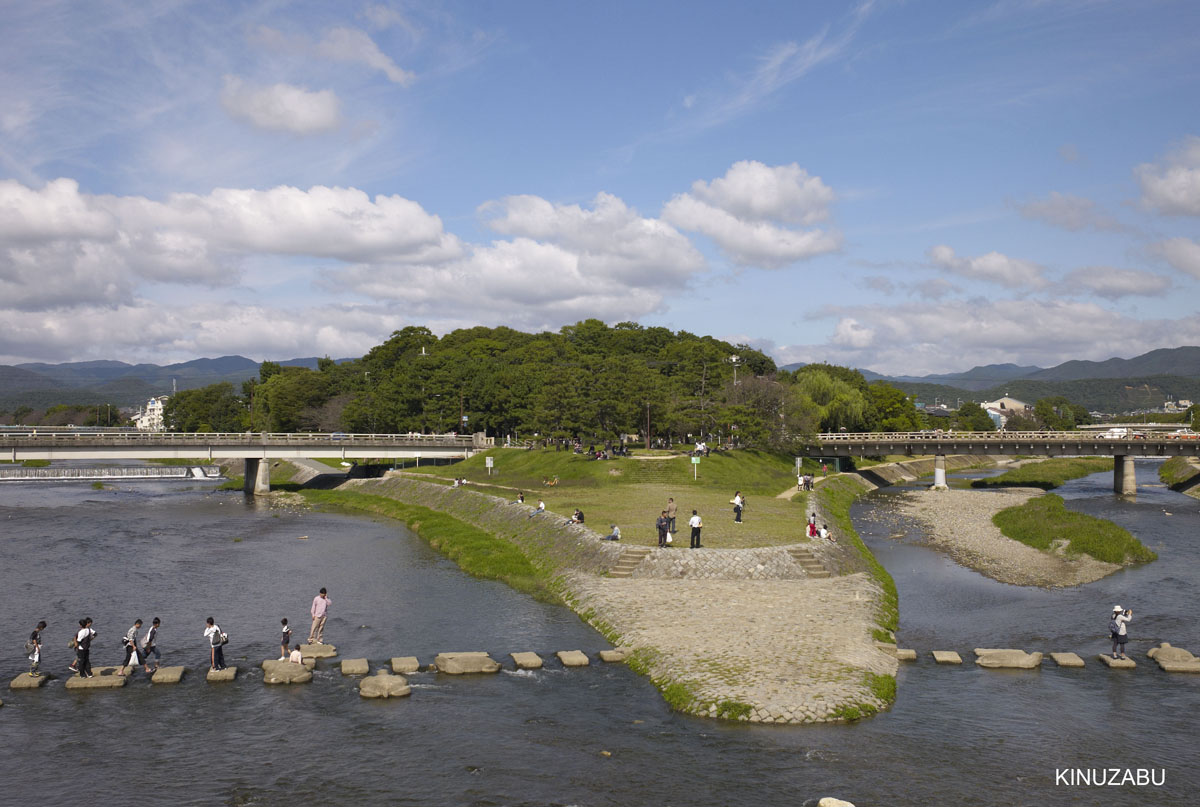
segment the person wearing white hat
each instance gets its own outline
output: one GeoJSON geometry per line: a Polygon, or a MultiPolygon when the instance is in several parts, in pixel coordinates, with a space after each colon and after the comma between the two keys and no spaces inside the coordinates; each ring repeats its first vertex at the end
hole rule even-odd
{"type": "Polygon", "coordinates": [[[1125,652],[1125,647],[1127,640],[1127,623],[1132,620],[1132,609],[1123,610],[1120,605],[1114,605],[1109,625],[1112,641],[1112,659],[1127,659],[1125,652]]]}

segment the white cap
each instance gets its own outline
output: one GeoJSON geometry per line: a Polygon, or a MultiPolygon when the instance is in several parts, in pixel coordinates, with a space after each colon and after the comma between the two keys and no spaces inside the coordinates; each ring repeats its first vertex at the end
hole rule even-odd
{"type": "Polygon", "coordinates": [[[1121,606],[1119,605],[1114,605],[1112,610],[1115,612],[1123,610],[1121,606]]]}

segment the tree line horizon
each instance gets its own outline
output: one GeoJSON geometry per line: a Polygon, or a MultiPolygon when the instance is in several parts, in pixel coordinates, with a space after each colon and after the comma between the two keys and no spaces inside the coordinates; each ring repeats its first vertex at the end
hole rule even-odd
{"type": "MultiPolygon", "coordinates": [[[[823,363],[808,364],[793,371],[780,370],[769,356],[748,345],[628,322],[611,326],[591,318],[552,332],[528,333],[504,327],[459,329],[438,337],[422,325],[403,328],[359,359],[338,363],[323,357],[316,370],[263,362],[258,378],[243,382],[239,391],[229,381],[177,393],[164,406],[166,428],[177,431],[310,431],[460,433],[483,432],[496,438],[618,440],[624,436],[679,441],[716,438],[749,447],[783,449],[817,433],[835,431],[915,431],[931,428],[930,416],[916,408],[914,399],[886,381],[868,382],[856,369],[823,363]]],[[[1069,429],[1092,421],[1085,408],[1060,397],[1038,400],[1032,414],[1011,417],[1007,427],[1069,429]]],[[[966,402],[949,418],[935,418],[937,427],[990,432],[996,426],[977,402],[966,402]]]]}

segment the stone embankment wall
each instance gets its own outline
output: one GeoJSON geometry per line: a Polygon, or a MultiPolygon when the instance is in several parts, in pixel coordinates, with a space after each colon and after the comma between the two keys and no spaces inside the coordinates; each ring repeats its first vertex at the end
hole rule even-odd
{"type": "MultiPolygon", "coordinates": [[[[929,458],[875,466],[858,470],[858,475],[878,488],[914,480],[934,473],[935,459],[929,458]]],[[[990,466],[1009,459],[1004,457],[995,457],[988,455],[947,455],[946,460],[946,468],[947,472],[971,467],[990,466]]]]}
{"type": "Polygon", "coordinates": [[[783,547],[741,549],[712,549],[654,550],[631,574],[631,578],[735,580],[786,580],[807,578],[806,573],[783,547]]]}

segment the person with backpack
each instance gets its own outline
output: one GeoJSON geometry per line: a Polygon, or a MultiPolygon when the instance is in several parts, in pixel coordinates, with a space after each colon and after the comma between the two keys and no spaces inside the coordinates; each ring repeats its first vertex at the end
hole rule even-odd
{"type": "Polygon", "coordinates": [[[94,678],[90,664],[90,650],[91,644],[97,633],[92,627],[93,621],[90,617],[79,620],[80,628],[75,637],[77,655],[76,664],[78,676],[82,678],[94,678]]]}
{"type": "Polygon", "coordinates": [[[161,625],[161,619],[157,617],[152,619],[151,626],[146,635],[142,647],[142,651],[148,673],[152,674],[158,670],[161,662],[161,655],[157,647],[157,632],[161,625]],[[149,669],[149,659],[152,654],[155,659],[155,664],[153,669],[149,669]]]}
{"type": "MultiPolygon", "coordinates": [[[[143,624],[142,620],[138,618],[124,636],[122,641],[125,651],[125,657],[116,675],[124,676],[126,667],[130,666],[135,667],[143,662],[143,657],[139,643],[138,634],[143,624]]],[[[147,665],[145,670],[149,675],[150,671],[147,665]]]]}
{"type": "Polygon", "coordinates": [[[46,621],[39,621],[36,627],[31,634],[25,645],[25,651],[30,662],[30,668],[28,674],[31,678],[40,676],[39,668],[41,648],[42,644],[41,633],[47,626],[46,621]]]}
{"type": "Polygon", "coordinates": [[[206,621],[207,626],[203,635],[208,639],[210,648],[210,669],[215,670],[224,670],[226,666],[223,655],[223,646],[228,640],[227,636],[214,621],[213,617],[208,617],[206,621]]]}
{"type": "Polygon", "coordinates": [[[1125,653],[1125,646],[1127,642],[1127,623],[1132,620],[1132,609],[1122,610],[1120,605],[1115,605],[1110,619],[1109,628],[1112,640],[1112,659],[1129,659],[1125,653]]]}

